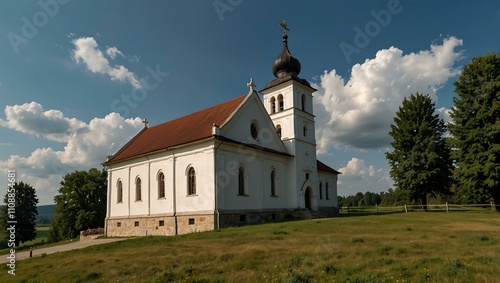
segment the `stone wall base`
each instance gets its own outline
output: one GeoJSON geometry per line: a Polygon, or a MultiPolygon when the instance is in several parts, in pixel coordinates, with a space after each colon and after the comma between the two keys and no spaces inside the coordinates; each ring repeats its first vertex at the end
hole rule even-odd
{"type": "Polygon", "coordinates": [[[202,215],[197,214],[195,215],[169,216],[148,216],[140,217],[118,218],[106,218],[106,236],[111,237],[125,237],[148,236],[169,236],[214,230],[214,214],[202,215]]]}
{"type": "Polygon", "coordinates": [[[339,212],[338,208],[320,208],[316,210],[301,209],[289,210],[243,211],[220,211],[219,213],[191,214],[160,216],[125,217],[107,218],[105,230],[106,236],[111,237],[162,236],[171,236],[198,232],[211,231],[219,228],[223,228],[270,222],[275,220],[298,219],[307,219],[324,218],[338,216],[339,212]]]}

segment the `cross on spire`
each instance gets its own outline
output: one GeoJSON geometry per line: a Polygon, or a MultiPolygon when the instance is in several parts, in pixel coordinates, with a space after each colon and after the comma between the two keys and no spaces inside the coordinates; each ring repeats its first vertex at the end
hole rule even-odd
{"type": "Polygon", "coordinates": [[[148,126],[147,127],[148,123],[148,121],[145,117],[145,120],[144,118],[142,122],[144,123],[144,127],[147,128],[148,126]]]}
{"type": "Polygon", "coordinates": [[[254,84],[253,79],[254,78],[250,78],[250,82],[246,84],[248,85],[246,86],[249,86],[250,90],[249,89],[249,93],[253,93],[255,91],[254,88],[258,86],[254,84]]]}
{"type": "Polygon", "coordinates": [[[290,31],[290,29],[289,29],[287,24],[285,20],[282,20],[284,21],[278,24],[283,28],[284,32],[283,36],[284,35],[285,36],[287,35],[287,31],[290,31]]]}

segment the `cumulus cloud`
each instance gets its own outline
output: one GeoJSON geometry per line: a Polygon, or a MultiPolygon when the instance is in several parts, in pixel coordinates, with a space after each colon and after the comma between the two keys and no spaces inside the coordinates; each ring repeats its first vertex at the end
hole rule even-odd
{"type": "Polygon", "coordinates": [[[19,106],[8,106],[9,109],[31,109],[25,105],[32,105],[38,111],[26,111],[30,117],[29,122],[22,118],[2,120],[1,125],[25,133],[46,137],[53,140],[62,141],[66,143],[63,150],[54,150],[50,148],[40,148],[35,150],[28,156],[12,155],[6,160],[0,160],[0,169],[5,171],[15,169],[19,179],[27,182],[44,192],[38,194],[41,199],[42,203],[49,203],[53,200],[43,199],[43,197],[53,196],[57,192],[59,182],[64,175],[76,170],[87,170],[92,167],[99,167],[101,163],[105,161],[107,156],[115,152],[144,126],[140,118],[126,119],[115,113],[111,113],[103,118],[94,118],[88,124],[82,121],[67,118],[58,110],[43,111],[40,104],[33,102],[32,103],[19,106]],[[42,129],[37,129],[34,125],[39,125],[42,129]],[[32,115],[33,112],[38,113],[37,115],[32,115]],[[52,116],[57,117],[52,120],[52,116]]]}
{"type": "Polygon", "coordinates": [[[82,131],[85,131],[87,127],[85,123],[74,118],[71,119],[64,116],[62,112],[57,110],[49,110],[45,111],[40,103],[32,102],[21,105],[7,106],[5,109],[6,120],[0,119],[0,126],[7,127],[21,132],[44,137],[53,141],[63,142],[68,141],[72,134],[82,131]]]}
{"type": "MultiPolygon", "coordinates": [[[[72,53],[73,60],[78,63],[83,62],[86,66],[88,70],[94,73],[106,74],[113,80],[117,80],[130,83],[133,87],[137,89],[142,87],[140,82],[136,74],[130,71],[122,65],[111,66],[110,63],[103,53],[98,47],[96,40],[92,37],[84,37],[71,40],[75,47],[72,53]]],[[[118,54],[124,55],[115,47],[111,47],[106,50],[106,53],[112,58],[118,54]]]]}
{"type": "Polygon", "coordinates": [[[339,195],[347,195],[354,194],[358,192],[364,192],[368,191],[375,192],[385,191],[387,188],[392,187],[392,182],[387,168],[376,168],[372,165],[367,165],[363,159],[353,157],[345,166],[338,169],[343,174],[340,175],[338,183],[339,187],[339,195]]]}
{"type": "Polygon", "coordinates": [[[327,71],[321,76],[319,84],[313,84],[319,90],[315,95],[315,110],[317,117],[317,133],[318,151],[322,153],[327,152],[330,146],[340,146],[362,150],[385,148],[389,143],[391,138],[388,134],[394,116],[404,97],[417,92],[428,94],[436,100],[438,90],[451,78],[460,74],[460,69],[454,65],[463,57],[461,51],[454,51],[457,47],[462,45],[462,40],[452,37],[444,39],[441,45],[431,45],[430,49],[404,55],[402,50],[395,47],[378,51],[375,57],[352,67],[350,78],[346,81],[335,70],[327,71]]]}
{"type": "Polygon", "coordinates": [[[116,56],[119,55],[123,57],[124,57],[124,55],[121,51],[116,48],[118,47],[107,47],[106,52],[106,53],[111,59],[115,59],[116,56]]]}

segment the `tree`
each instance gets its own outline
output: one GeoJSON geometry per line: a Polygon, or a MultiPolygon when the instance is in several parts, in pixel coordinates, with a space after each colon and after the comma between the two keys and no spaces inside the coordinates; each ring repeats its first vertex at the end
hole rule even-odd
{"type": "Polygon", "coordinates": [[[446,131],[445,123],[435,113],[435,106],[429,95],[416,94],[411,95],[409,99],[405,98],[395,117],[389,133],[393,139],[391,145],[394,151],[385,153],[391,167],[390,174],[402,194],[407,193],[410,199],[420,202],[426,208],[428,195],[449,194],[449,187],[451,183],[452,161],[450,157],[450,151],[443,136],[446,131]]]}
{"type": "Polygon", "coordinates": [[[38,200],[36,194],[36,190],[29,184],[22,182],[16,182],[13,186],[8,189],[4,199],[5,207],[4,205],[0,214],[1,230],[6,231],[6,240],[9,241],[11,232],[7,229],[12,225],[15,225],[15,229],[13,229],[15,236],[15,246],[17,246],[21,243],[35,239],[36,235],[36,217],[38,214],[37,208],[38,200]],[[9,220],[17,222],[12,224],[8,223],[9,220]],[[11,210],[9,212],[9,205],[11,210]]]}
{"type": "Polygon", "coordinates": [[[453,148],[452,155],[456,163],[455,176],[458,181],[464,197],[464,202],[478,202],[483,203],[489,201],[492,197],[496,204],[500,203],[500,66],[500,54],[491,53],[484,56],[475,57],[465,66],[459,79],[454,83],[456,95],[450,115],[453,121],[449,126],[453,139],[453,148]]]}
{"type": "Polygon", "coordinates": [[[55,211],[56,215],[53,220],[53,226],[49,233],[49,241],[57,241],[74,238],[78,235],[80,231],[91,228],[103,227],[106,213],[107,179],[107,174],[105,170],[100,171],[94,168],[87,171],[75,171],[64,176],[59,190],[59,194],[54,197],[56,205],[55,211]]]}

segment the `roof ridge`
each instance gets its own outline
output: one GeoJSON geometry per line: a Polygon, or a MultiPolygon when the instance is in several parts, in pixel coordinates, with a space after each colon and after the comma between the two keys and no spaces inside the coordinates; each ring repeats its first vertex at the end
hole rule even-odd
{"type": "MultiPolygon", "coordinates": [[[[222,105],[230,103],[234,101],[235,100],[240,99],[244,96],[246,96],[247,95],[242,95],[226,101],[225,101],[215,105],[210,106],[206,108],[193,112],[184,115],[164,122],[148,128],[152,128],[156,127],[182,119],[183,119],[192,115],[194,116],[195,115],[201,113],[199,112],[207,111],[213,108],[219,107],[222,105]]],[[[240,105],[239,104],[238,108],[241,106],[241,102],[240,105]]]]}

